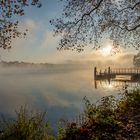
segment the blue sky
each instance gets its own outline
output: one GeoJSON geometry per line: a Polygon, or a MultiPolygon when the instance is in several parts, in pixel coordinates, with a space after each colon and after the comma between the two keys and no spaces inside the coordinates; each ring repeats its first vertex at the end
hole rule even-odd
{"type": "MultiPolygon", "coordinates": [[[[93,60],[99,60],[103,59],[101,57],[107,58],[104,56],[101,55],[103,54],[93,50],[87,49],[82,53],[71,52],[61,51],[63,52],[57,51],[56,46],[57,48],[60,37],[53,37],[53,26],[48,22],[52,19],[57,17],[61,15],[63,7],[63,3],[58,0],[42,0],[42,6],[41,8],[37,8],[32,6],[26,8],[26,15],[23,17],[21,17],[20,28],[22,30],[26,29],[26,27],[29,31],[27,37],[24,39],[17,39],[13,40],[13,48],[9,51],[0,49],[0,53],[1,55],[3,60],[8,61],[16,61],[37,62],[35,63],[45,62],[58,63],[63,62],[67,60],[78,60],[82,61],[93,60]]],[[[126,59],[130,62],[130,60],[128,60],[129,51],[125,50],[119,57],[126,56],[126,59]]],[[[119,56],[107,57],[112,60],[117,61],[116,58],[118,59],[119,56]]],[[[108,43],[106,40],[105,44],[108,45],[108,43]]],[[[131,60],[133,54],[129,54],[131,55],[131,60]]],[[[125,57],[123,57],[123,61],[124,59],[125,57]]]]}
{"type": "Polygon", "coordinates": [[[7,60],[12,60],[12,61],[16,60],[21,61],[39,62],[52,61],[50,57],[53,55],[59,55],[58,51],[56,51],[56,48],[58,43],[58,39],[53,37],[52,27],[49,22],[51,19],[57,17],[62,11],[62,3],[58,0],[42,0],[42,6],[41,8],[37,8],[32,6],[26,8],[26,14],[25,16],[20,18],[21,22],[20,23],[20,28],[24,29],[23,30],[27,28],[29,31],[27,36],[26,39],[19,39],[13,40],[13,47],[8,53],[7,49],[6,51],[0,50],[3,59],[9,61],[7,60]]]}

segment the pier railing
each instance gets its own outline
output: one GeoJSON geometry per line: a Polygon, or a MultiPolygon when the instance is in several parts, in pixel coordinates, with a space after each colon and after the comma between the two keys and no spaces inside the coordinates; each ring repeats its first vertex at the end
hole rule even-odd
{"type": "Polygon", "coordinates": [[[140,74],[140,68],[112,68],[114,69],[110,69],[110,73],[113,74],[140,74]]]}
{"type": "Polygon", "coordinates": [[[107,79],[116,77],[116,75],[125,75],[136,76],[136,75],[140,76],[140,68],[112,68],[108,67],[107,69],[101,70],[97,70],[96,66],[94,69],[94,78],[97,79],[107,78],[107,79]]]}

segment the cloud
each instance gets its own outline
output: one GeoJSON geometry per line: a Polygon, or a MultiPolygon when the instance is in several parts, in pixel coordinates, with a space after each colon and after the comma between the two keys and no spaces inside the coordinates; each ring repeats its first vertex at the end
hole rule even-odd
{"type": "Polygon", "coordinates": [[[31,19],[27,19],[25,20],[21,23],[19,25],[19,30],[22,31],[26,31],[24,30],[28,29],[27,36],[24,38],[16,38],[12,40],[12,46],[11,50],[7,51],[7,50],[0,49],[3,60],[8,61],[16,61],[14,60],[21,61],[29,61],[30,57],[34,55],[32,55],[33,53],[34,47],[37,43],[38,37],[38,33],[40,29],[38,28],[40,27],[39,23],[37,23],[33,20],[31,19]]]}
{"type": "Polygon", "coordinates": [[[23,26],[21,23],[22,26],[30,30],[30,31],[34,31],[38,29],[39,29],[39,27],[38,23],[31,19],[27,19],[23,24],[23,26]]]}
{"type": "MultiPolygon", "coordinates": [[[[131,65],[132,67],[132,62],[133,54],[128,53],[133,51],[126,52],[123,51],[120,55],[112,56],[103,56],[100,50],[96,51],[91,49],[92,45],[88,47],[85,47],[85,51],[81,53],[69,51],[57,51],[57,47],[59,47],[60,36],[56,37],[53,36],[53,32],[49,30],[47,30],[48,28],[44,30],[44,26],[41,26],[42,23],[38,22],[33,21],[35,20],[30,19],[26,19],[25,21],[20,24],[20,30],[25,31],[25,28],[29,30],[26,38],[24,39],[20,39],[18,38],[13,40],[12,44],[13,48],[10,51],[10,53],[3,51],[2,52],[2,57],[4,57],[4,60],[11,61],[16,61],[14,60],[20,61],[39,62],[49,62],[54,63],[65,62],[66,60],[81,61],[81,62],[86,61],[93,61],[94,64],[104,65],[108,64],[109,65],[118,64],[119,66],[125,63],[127,63],[124,65],[129,65],[131,61],[131,65]],[[119,63],[122,62],[121,64],[119,63]]],[[[105,43],[103,44],[106,46],[109,44],[105,43]]]]}
{"type": "Polygon", "coordinates": [[[17,38],[12,40],[12,46],[15,48],[23,47],[28,46],[29,43],[33,42],[35,38],[35,34],[38,30],[39,25],[37,24],[39,23],[37,23],[31,19],[28,19],[24,21],[24,22],[19,24],[19,29],[21,32],[25,32],[27,28],[27,31],[28,29],[27,36],[24,38],[17,38]]]}
{"type": "Polygon", "coordinates": [[[45,59],[46,60],[49,62],[57,63],[60,62],[64,62],[64,60],[71,59],[77,54],[78,53],[76,53],[69,51],[59,51],[58,52],[57,47],[59,47],[60,36],[54,37],[53,34],[54,34],[51,30],[50,32],[46,31],[44,34],[44,36],[41,44],[39,48],[41,49],[39,50],[44,50],[44,52],[42,52],[42,53],[39,57],[40,61],[41,59],[43,63],[45,59]]]}
{"type": "Polygon", "coordinates": [[[52,48],[49,48],[54,50],[54,45],[56,50],[56,46],[58,46],[60,37],[55,37],[53,36],[53,32],[45,32],[42,43],[40,47],[43,48],[50,47],[52,48]]]}
{"type": "Polygon", "coordinates": [[[99,67],[106,66],[111,66],[115,67],[113,66],[122,67],[133,67],[133,58],[135,54],[136,53],[128,52],[124,52],[124,51],[118,54],[111,56],[103,56],[101,52],[99,51],[92,51],[94,52],[90,53],[81,54],[77,60],[81,61],[85,61],[85,62],[89,61],[93,62],[94,65],[98,65],[99,67]]]}

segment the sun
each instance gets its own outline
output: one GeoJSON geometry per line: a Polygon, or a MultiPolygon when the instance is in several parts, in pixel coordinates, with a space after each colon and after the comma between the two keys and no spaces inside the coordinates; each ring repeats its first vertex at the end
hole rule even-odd
{"type": "Polygon", "coordinates": [[[112,46],[108,45],[110,46],[104,47],[101,51],[101,53],[105,56],[111,55],[113,47],[112,49],[112,46]]]}

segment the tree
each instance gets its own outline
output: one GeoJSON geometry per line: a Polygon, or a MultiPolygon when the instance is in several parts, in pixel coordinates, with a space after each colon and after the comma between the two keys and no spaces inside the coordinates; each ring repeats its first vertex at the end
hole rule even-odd
{"type": "Polygon", "coordinates": [[[30,6],[28,5],[38,6],[36,7],[41,7],[41,5],[40,0],[0,0],[0,48],[6,49],[10,49],[11,47],[11,42],[12,38],[22,37],[26,35],[26,33],[27,29],[25,32],[21,32],[18,30],[18,26],[19,22],[20,21],[16,20],[18,16],[23,16],[25,13],[25,7],[30,6]]]}
{"type": "Polygon", "coordinates": [[[140,67],[140,51],[138,54],[134,56],[133,61],[134,66],[136,67],[140,67]]]}
{"type": "Polygon", "coordinates": [[[104,39],[109,38],[113,43],[114,48],[114,52],[118,51],[119,46],[128,47],[132,46],[133,47],[137,49],[139,49],[140,45],[139,39],[140,35],[140,0],[61,0],[65,2],[66,3],[65,4],[62,15],[60,18],[54,19],[50,21],[53,26],[54,24],[54,29],[55,35],[61,35],[62,38],[60,42],[60,47],[57,49],[75,50],[79,51],[79,52],[84,50],[84,47],[90,44],[94,43],[93,49],[97,49],[101,47],[104,39]]]}

